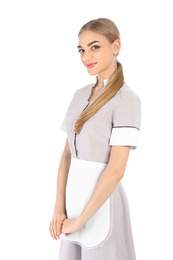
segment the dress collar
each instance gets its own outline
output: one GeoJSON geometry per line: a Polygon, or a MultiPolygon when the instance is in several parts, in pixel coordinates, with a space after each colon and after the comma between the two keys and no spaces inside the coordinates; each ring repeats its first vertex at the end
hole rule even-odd
{"type": "MultiPolygon", "coordinates": [[[[105,79],[103,81],[104,85],[104,89],[106,87],[109,79],[105,79]]],[[[95,81],[93,85],[93,86],[97,83],[98,79],[98,74],[95,79],[95,81]]]]}

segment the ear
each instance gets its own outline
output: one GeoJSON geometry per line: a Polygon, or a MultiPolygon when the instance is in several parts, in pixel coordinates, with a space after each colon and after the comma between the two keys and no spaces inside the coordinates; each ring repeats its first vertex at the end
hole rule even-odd
{"type": "Polygon", "coordinates": [[[116,56],[118,55],[121,48],[121,43],[120,39],[116,39],[113,43],[112,45],[113,49],[113,55],[116,56]]]}

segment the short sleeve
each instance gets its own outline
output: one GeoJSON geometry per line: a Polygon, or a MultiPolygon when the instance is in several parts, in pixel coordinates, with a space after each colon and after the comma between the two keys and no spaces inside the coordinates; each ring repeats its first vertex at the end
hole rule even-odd
{"type": "Polygon", "coordinates": [[[135,94],[130,97],[129,97],[121,102],[119,106],[114,110],[113,117],[112,130],[109,145],[112,146],[130,146],[132,150],[133,149],[137,148],[139,137],[140,128],[141,122],[141,102],[139,98],[135,94]]]}

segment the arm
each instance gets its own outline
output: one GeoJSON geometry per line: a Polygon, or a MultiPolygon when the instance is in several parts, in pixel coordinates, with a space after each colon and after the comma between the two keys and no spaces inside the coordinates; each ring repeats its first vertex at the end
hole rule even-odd
{"type": "Polygon", "coordinates": [[[59,239],[59,237],[61,233],[61,229],[62,223],[66,217],[65,195],[65,190],[67,181],[68,173],[70,165],[71,159],[71,154],[68,141],[67,139],[66,142],[60,161],[59,167],[58,169],[57,184],[56,199],[54,209],[54,213],[52,219],[50,223],[50,228],[49,228],[51,235],[54,239],[59,239]]]}
{"type": "Polygon", "coordinates": [[[85,224],[95,213],[106,201],[109,198],[119,182],[123,177],[127,163],[129,155],[130,149],[130,147],[126,146],[113,146],[111,150],[110,158],[107,166],[100,178],[98,182],[91,198],[83,211],[79,217],[75,219],[71,220],[72,219],[67,219],[63,222],[62,233],[71,233],[80,230],[85,224]]]}

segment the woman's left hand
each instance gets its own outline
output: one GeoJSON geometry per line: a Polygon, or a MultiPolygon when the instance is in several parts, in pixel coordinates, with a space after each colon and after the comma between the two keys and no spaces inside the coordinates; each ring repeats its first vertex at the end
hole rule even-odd
{"type": "Polygon", "coordinates": [[[66,234],[66,235],[79,231],[82,227],[82,225],[80,224],[78,219],[76,218],[74,219],[66,219],[63,221],[62,228],[62,233],[66,234]]]}

